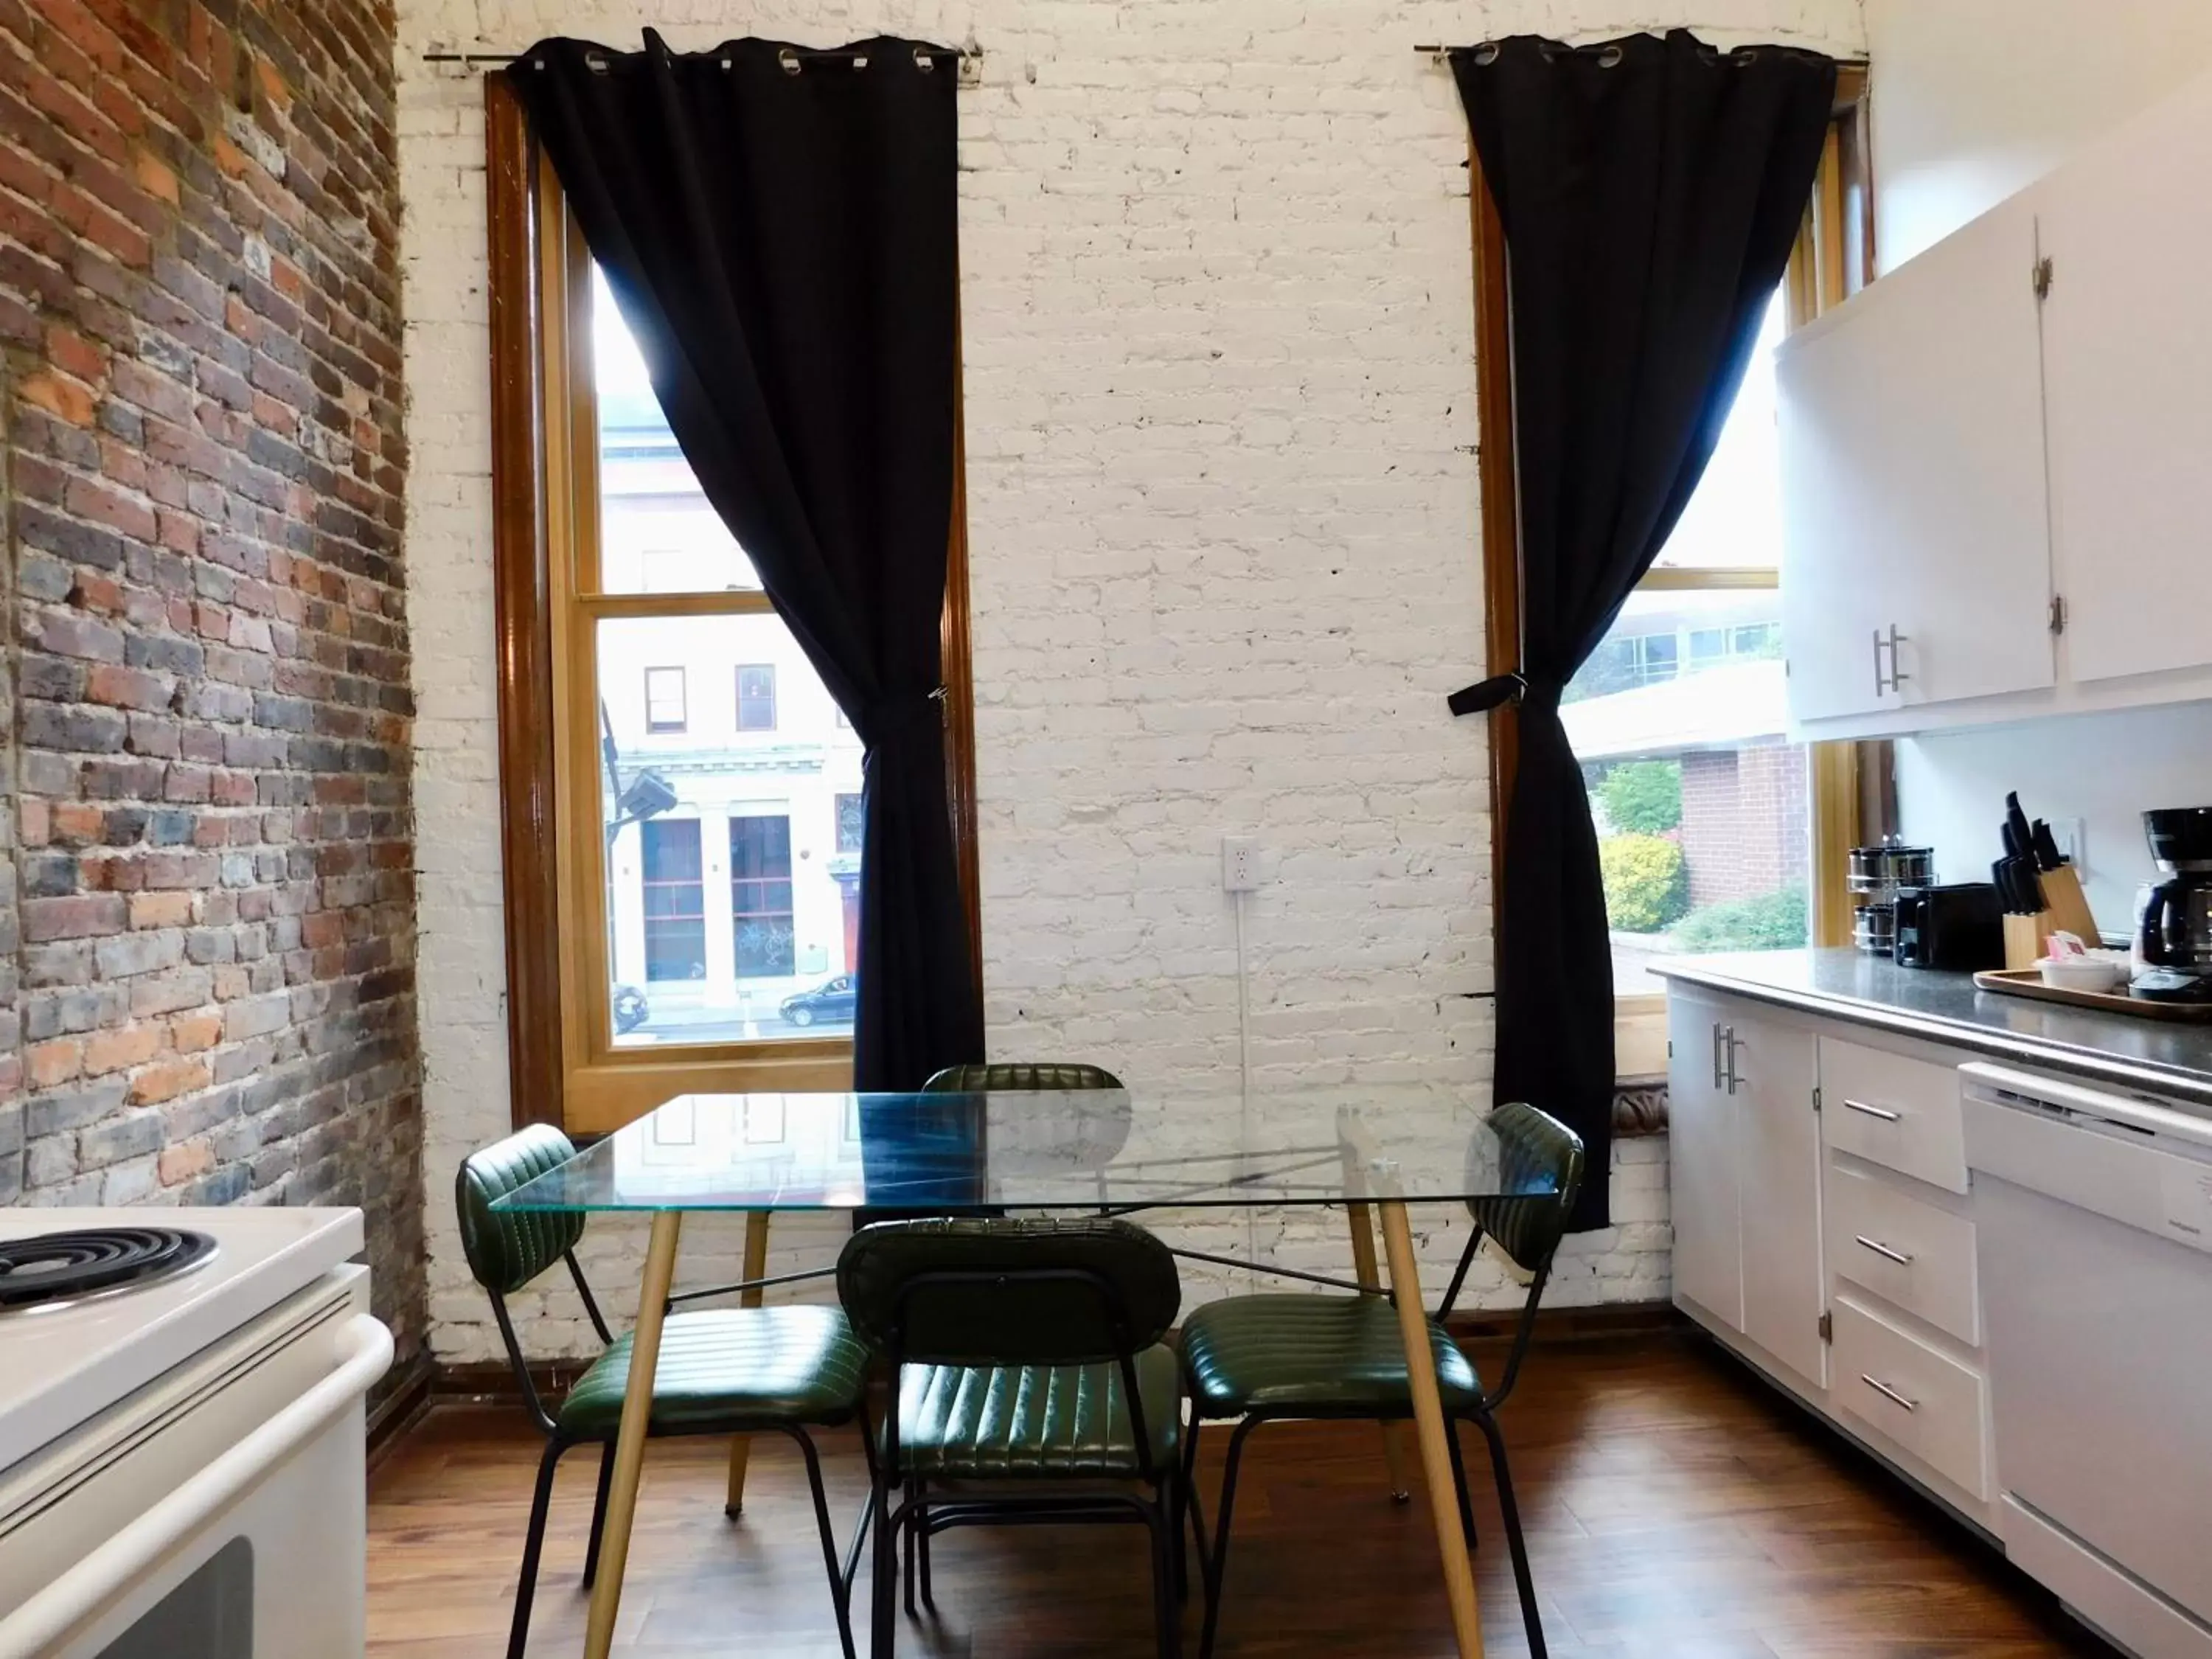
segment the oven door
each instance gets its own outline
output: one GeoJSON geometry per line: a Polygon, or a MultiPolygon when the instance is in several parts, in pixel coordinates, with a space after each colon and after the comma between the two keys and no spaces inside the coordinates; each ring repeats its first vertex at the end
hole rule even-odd
{"type": "Polygon", "coordinates": [[[111,1411],[30,1465],[9,1470],[0,1484],[0,1659],[348,1659],[362,1652],[365,1513],[363,1395],[390,1363],[390,1334],[364,1310],[365,1274],[344,1268],[111,1411]]]}

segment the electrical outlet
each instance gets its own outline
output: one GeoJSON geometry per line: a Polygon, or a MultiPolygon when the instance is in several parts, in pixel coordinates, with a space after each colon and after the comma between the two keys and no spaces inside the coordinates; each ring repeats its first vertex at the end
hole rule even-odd
{"type": "Polygon", "coordinates": [[[1224,891],[1236,892],[1255,890],[1260,884],[1257,870],[1258,848],[1253,837],[1224,836],[1221,846],[1223,888],[1224,891]]]}
{"type": "Polygon", "coordinates": [[[2059,853],[2081,872],[2087,871],[2085,820],[2078,817],[2051,820],[2050,826],[2052,838],[2059,853]]]}

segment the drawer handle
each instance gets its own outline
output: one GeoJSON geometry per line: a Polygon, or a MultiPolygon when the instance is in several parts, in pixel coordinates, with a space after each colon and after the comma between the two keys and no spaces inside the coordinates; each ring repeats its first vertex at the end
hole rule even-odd
{"type": "Polygon", "coordinates": [[[1899,1251],[1886,1244],[1862,1235],[1855,1237],[1856,1243],[1866,1249],[1899,1265],[1911,1265],[1914,1259],[1911,1255],[1899,1251]]]}
{"type": "Polygon", "coordinates": [[[1887,1122],[1896,1122],[1901,1121],[1901,1114],[1897,1111],[1845,1097],[1842,1103],[1847,1109],[1887,1122]]]}
{"type": "Polygon", "coordinates": [[[1860,1380],[1908,1412],[1917,1411],[1917,1402],[1888,1385],[1869,1375],[1862,1373],[1860,1380]]]}

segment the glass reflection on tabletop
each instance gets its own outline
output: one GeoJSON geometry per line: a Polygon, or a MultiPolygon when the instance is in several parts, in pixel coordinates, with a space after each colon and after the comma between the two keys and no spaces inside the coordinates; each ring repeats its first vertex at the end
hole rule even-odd
{"type": "Polygon", "coordinates": [[[1501,1169],[1498,1148],[1472,1090],[1400,1085],[1267,1090],[1243,1102],[1233,1092],[1087,1090],[905,1094],[803,1093],[679,1096],[501,1200],[510,1210],[788,1210],[875,1208],[947,1213],[1005,1208],[1050,1210],[1326,1203],[1397,1197],[1421,1200],[1549,1195],[1528,1188],[1528,1176],[1501,1169]]]}

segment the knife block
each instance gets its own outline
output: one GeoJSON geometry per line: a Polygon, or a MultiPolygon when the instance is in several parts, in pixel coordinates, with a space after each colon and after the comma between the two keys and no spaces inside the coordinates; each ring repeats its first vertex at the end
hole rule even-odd
{"type": "Polygon", "coordinates": [[[2069,866],[2063,865],[2040,872],[2039,882],[2049,922],[2045,933],[2062,931],[2074,933],[2089,949],[2098,948],[2101,939],[2094,916],[2087,904],[2076,872],[2069,866]]]}
{"type": "Polygon", "coordinates": [[[2050,933],[2059,929],[2050,908],[2033,914],[2005,914],[2002,918],[2005,969],[2019,969],[2032,967],[2045,955],[2045,943],[2050,933]]]}

